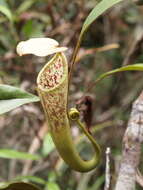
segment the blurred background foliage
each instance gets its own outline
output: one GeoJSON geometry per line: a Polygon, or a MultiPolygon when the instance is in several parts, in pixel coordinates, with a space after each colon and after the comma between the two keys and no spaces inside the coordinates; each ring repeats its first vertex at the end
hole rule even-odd
{"type": "MultiPolygon", "coordinates": [[[[112,76],[102,81],[87,94],[91,97],[91,101],[93,105],[92,131],[102,148],[102,160],[100,166],[92,172],[83,174],[75,172],[66,166],[59,156],[48,133],[43,112],[40,103],[30,104],[18,108],[7,114],[0,116],[0,129],[1,135],[0,142],[1,148],[17,150],[29,153],[41,155],[39,160],[0,159],[1,172],[0,179],[1,182],[14,179],[19,179],[37,184],[46,190],[98,190],[103,189],[104,185],[105,161],[105,152],[107,147],[111,147],[111,168],[112,180],[113,186],[117,177],[122,145],[121,141],[127,124],[133,101],[137,98],[143,87],[143,81],[142,72],[127,72],[112,76]]],[[[68,47],[67,55],[70,65],[70,59],[78,37],[83,22],[91,10],[96,4],[95,0],[18,0],[0,0],[0,83],[17,86],[28,91],[36,94],[36,78],[37,74],[48,58],[39,58],[32,56],[18,57],[15,51],[16,44],[20,41],[33,37],[48,37],[56,39],[60,44],[68,47]]],[[[70,88],[70,106],[73,106],[79,100],[93,80],[102,73],[119,67],[125,65],[137,63],[143,63],[143,8],[130,1],[125,1],[110,10],[98,19],[90,28],[84,38],[79,53],[70,88]]],[[[93,153],[90,146],[87,141],[75,125],[72,130],[76,145],[81,154],[84,158],[89,159],[93,153]]],[[[85,105],[80,105],[81,112],[85,105]]],[[[139,169],[143,170],[143,163],[139,169]]],[[[140,190],[142,187],[136,187],[140,190]]]]}

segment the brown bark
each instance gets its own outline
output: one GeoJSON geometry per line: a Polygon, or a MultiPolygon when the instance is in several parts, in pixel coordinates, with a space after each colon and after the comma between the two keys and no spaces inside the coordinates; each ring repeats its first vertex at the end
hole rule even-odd
{"type": "Polygon", "coordinates": [[[135,190],[136,175],[136,171],[139,164],[141,151],[141,145],[143,141],[143,92],[142,92],[138,99],[134,102],[132,109],[131,115],[128,124],[124,137],[123,142],[123,150],[121,164],[117,181],[116,185],[115,190],[135,190]]]}

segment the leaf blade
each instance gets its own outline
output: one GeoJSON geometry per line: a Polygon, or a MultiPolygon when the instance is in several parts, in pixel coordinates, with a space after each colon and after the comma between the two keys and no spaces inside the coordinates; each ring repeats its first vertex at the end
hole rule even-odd
{"type": "Polygon", "coordinates": [[[14,20],[13,19],[12,13],[10,9],[7,7],[3,5],[0,5],[0,12],[6,16],[9,20],[10,21],[14,20]]]}
{"type": "Polygon", "coordinates": [[[19,176],[15,178],[14,177],[14,181],[18,181],[29,182],[33,182],[38,184],[45,185],[46,183],[47,182],[43,179],[39,177],[35,176],[30,176],[26,175],[28,176],[19,176]]]}
{"type": "Polygon", "coordinates": [[[143,63],[136,63],[138,64],[129,65],[118,68],[104,73],[100,75],[99,74],[99,78],[98,76],[97,79],[92,83],[90,83],[92,84],[88,86],[90,87],[88,87],[86,92],[88,92],[99,82],[105,78],[111,75],[119,72],[132,71],[143,71],[143,63]]]}
{"type": "Polygon", "coordinates": [[[0,84],[0,115],[12,110],[22,105],[33,102],[36,102],[40,100],[39,97],[22,90],[16,87],[11,86],[7,85],[0,84]]]}
{"type": "Polygon", "coordinates": [[[35,155],[23,152],[15,151],[17,150],[5,149],[0,149],[0,158],[13,159],[29,160],[39,160],[40,158],[40,156],[39,155],[35,155]]]}
{"type": "Polygon", "coordinates": [[[103,0],[97,4],[89,14],[85,21],[84,21],[81,32],[80,36],[81,38],[84,33],[93,22],[106,11],[110,8],[117,4],[118,3],[124,0],[109,0],[111,1],[107,0],[103,0]]]}
{"type": "Polygon", "coordinates": [[[48,156],[55,148],[55,146],[51,136],[50,133],[47,133],[44,138],[43,142],[42,153],[44,156],[48,156]]]}
{"type": "Polygon", "coordinates": [[[121,67],[110,71],[104,73],[99,76],[96,80],[96,81],[100,81],[100,80],[104,79],[104,78],[116,73],[120,72],[129,71],[143,71],[143,64],[141,63],[137,63],[139,64],[135,64],[121,67]]]}
{"type": "Polygon", "coordinates": [[[111,8],[115,5],[119,3],[124,0],[103,0],[97,4],[89,14],[84,22],[79,36],[77,41],[76,46],[73,53],[72,58],[71,64],[72,63],[70,70],[69,77],[69,82],[71,79],[72,73],[74,68],[76,57],[81,44],[82,39],[84,34],[92,23],[100,16],[104,13],[110,8],[111,8]]]}

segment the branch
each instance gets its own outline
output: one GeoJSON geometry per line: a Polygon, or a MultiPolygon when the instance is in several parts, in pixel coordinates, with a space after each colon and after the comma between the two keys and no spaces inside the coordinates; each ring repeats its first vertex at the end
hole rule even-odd
{"type": "Polygon", "coordinates": [[[123,142],[123,150],[121,164],[119,173],[116,185],[115,190],[135,190],[136,173],[140,158],[141,150],[141,145],[143,141],[143,90],[142,92],[138,99],[134,102],[130,118],[124,137],[123,142]]]}
{"type": "Polygon", "coordinates": [[[105,183],[104,190],[109,190],[110,186],[111,175],[110,172],[110,159],[111,149],[108,147],[107,146],[106,153],[106,164],[105,177],[105,183]]]}

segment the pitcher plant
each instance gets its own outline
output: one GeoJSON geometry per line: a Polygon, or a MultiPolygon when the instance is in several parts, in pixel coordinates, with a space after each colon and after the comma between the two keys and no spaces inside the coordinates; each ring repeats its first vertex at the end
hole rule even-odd
{"type": "Polygon", "coordinates": [[[37,56],[47,56],[53,54],[55,54],[45,65],[41,70],[38,75],[37,80],[37,90],[44,110],[47,123],[51,136],[56,147],[60,155],[67,164],[73,169],[80,172],[87,172],[93,169],[99,164],[100,158],[101,153],[100,148],[93,137],[88,131],[80,120],[80,113],[76,108],[72,108],[68,112],[68,89],[69,85],[68,74],[68,63],[64,52],[68,49],[65,47],[59,47],[58,42],[53,39],[47,38],[32,38],[32,39],[25,41],[20,42],[17,47],[17,53],[21,56],[27,54],[33,54],[37,56]],[[95,156],[91,160],[87,161],[81,158],[74,144],[72,137],[71,130],[71,126],[72,122],[76,122],[77,125],[81,128],[84,133],[88,138],[92,144],[94,148],[95,152],[95,156]]]}

